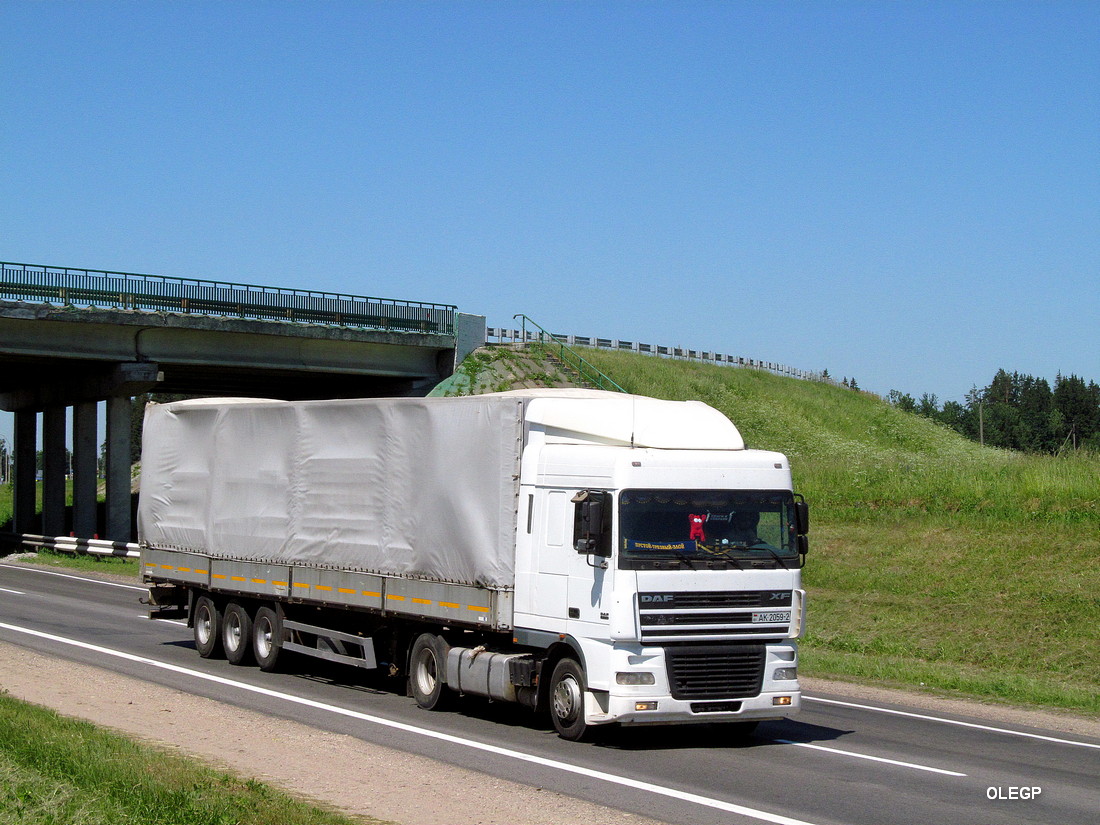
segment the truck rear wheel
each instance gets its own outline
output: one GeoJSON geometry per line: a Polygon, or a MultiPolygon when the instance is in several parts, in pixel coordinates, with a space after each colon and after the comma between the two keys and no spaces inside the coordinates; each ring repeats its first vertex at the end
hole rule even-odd
{"type": "Polygon", "coordinates": [[[419,707],[429,710],[442,710],[449,702],[452,695],[445,685],[446,655],[446,644],[438,635],[423,632],[414,642],[410,653],[409,676],[410,690],[419,707]]]}
{"type": "Polygon", "coordinates": [[[222,638],[224,650],[227,658],[231,664],[238,665],[244,664],[249,655],[251,648],[251,641],[252,621],[246,609],[239,603],[234,601],[229,603],[226,607],[222,622],[222,638]]]}
{"type": "Polygon", "coordinates": [[[267,606],[262,606],[257,610],[252,627],[253,652],[260,669],[265,672],[271,672],[275,670],[282,650],[282,624],[275,610],[267,606]]]}
{"type": "Polygon", "coordinates": [[[221,658],[224,653],[222,646],[221,631],[221,614],[212,598],[203,594],[194,601],[194,614],[192,619],[195,647],[201,657],[206,658],[221,658]]]}
{"type": "Polygon", "coordinates": [[[581,741],[590,730],[585,721],[584,703],[585,699],[585,681],[582,667],[572,658],[562,658],[554,668],[550,688],[550,712],[555,729],[562,738],[572,741],[581,741]]]}

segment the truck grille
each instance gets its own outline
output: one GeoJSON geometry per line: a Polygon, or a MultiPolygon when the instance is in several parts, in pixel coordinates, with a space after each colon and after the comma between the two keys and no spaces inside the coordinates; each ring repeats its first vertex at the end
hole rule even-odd
{"type": "Polygon", "coordinates": [[[739,697],[754,697],[760,693],[764,675],[765,649],[763,645],[746,644],[684,647],[666,649],[667,673],[673,697],[678,700],[698,700],[739,697]]]}
{"type": "Polygon", "coordinates": [[[793,592],[789,590],[735,592],[721,591],[683,592],[645,592],[639,594],[639,622],[642,641],[669,642],[695,640],[721,641],[749,637],[784,637],[789,633],[793,606],[793,592]]]}
{"type": "Polygon", "coordinates": [[[642,610],[666,609],[734,608],[757,607],[780,607],[792,605],[792,590],[781,591],[711,591],[662,593],[648,592],[639,594],[639,600],[642,610]]]}

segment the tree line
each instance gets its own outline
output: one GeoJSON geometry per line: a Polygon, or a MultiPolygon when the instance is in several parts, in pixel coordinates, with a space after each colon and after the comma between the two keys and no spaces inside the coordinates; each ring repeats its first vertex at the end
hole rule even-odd
{"type": "Polygon", "coordinates": [[[907,393],[891,390],[888,400],[893,406],[935,420],[971,439],[986,445],[1028,452],[1057,454],[1063,451],[1085,449],[1100,453],[1100,385],[1074,375],[1058,375],[1052,388],[1047,380],[1000,369],[989,385],[981,389],[973,386],[963,403],[948,401],[941,405],[935,394],[924,393],[918,401],[907,393]]]}

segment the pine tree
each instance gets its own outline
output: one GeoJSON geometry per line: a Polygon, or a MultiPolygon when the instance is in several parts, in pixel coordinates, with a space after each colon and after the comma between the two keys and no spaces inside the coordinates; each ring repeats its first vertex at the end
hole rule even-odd
{"type": "Polygon", "coordinates": [[[888,397],[889,403],[897,408],[907,412],[916,412],[916,403],[911,395],[907,393],[903,393],[897,390],[891,390],[888,397]]]}

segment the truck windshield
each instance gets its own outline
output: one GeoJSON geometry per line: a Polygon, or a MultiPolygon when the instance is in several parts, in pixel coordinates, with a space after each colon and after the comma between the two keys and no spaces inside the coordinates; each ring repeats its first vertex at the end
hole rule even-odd
{"type": "Polygon", "coordinates": [[[757,566],[755,562],[766,561],[783,566],[798,556],[793,495],[787,491],[705,490],[624,490],[619,497],[621,562],[628,567],[646,566],[664,561],[682,563],[690,567],[710,566],[723,562],[734,567],[757,566]]]}

